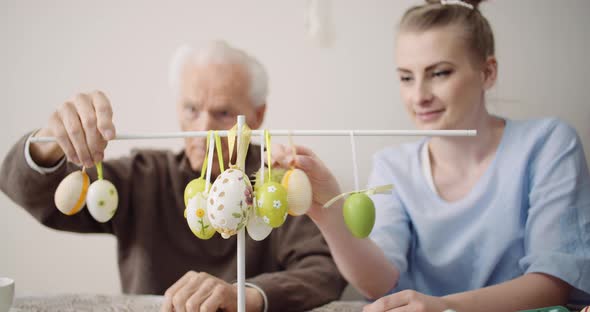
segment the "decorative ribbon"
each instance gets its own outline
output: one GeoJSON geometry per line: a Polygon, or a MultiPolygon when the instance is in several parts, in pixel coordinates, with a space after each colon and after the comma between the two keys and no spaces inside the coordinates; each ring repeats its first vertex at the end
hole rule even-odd
{"type": "Polygon", "coordinates": [[[393,185],[391,184],[387,184],[389,185],[384,185],[375,187],[373,188],[356,191],[353,191],[340,194],[330,200],[323,205],[323,208],[328,208],[332,205],[338,200],[355,193],[363,193],[367,195],[382,194],[389,194],[392,189],[393,189],[393,185]]]}
{"type": "Polygon", "coordinates": [[[200,178],[203,179],[205,175],[206,169],[207,171],[208,162],[208,158],[210,142],[210,139],[212,131],[210,129],[207,134],[206,145],[205,155],[203,159],[203,161],[201,173],[200,178]]]}
{"type": "Polygon", "coordinates": [[[270,132],[269,134],[268,130],[264,130],[264,133],[266,145],[267,158],[268,170],[268,181],[266,182],[271,182],[272,180],[271,167],[272,169],[271,160],[271,143],[270,132]]]}
{"type": "Polygon", "coordinates": [[[214,132],[215,136],[215,141],[217,152],[219,165],[220,169],[220,173],[222,173],[225,171],[223,158],[222,151],[221,140],[219,135],[217,131],[214,132]]]}

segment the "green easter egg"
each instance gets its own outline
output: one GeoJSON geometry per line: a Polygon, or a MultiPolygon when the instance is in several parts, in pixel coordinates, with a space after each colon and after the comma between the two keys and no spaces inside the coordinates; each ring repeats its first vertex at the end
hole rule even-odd
{"type": "Polygon", "coordinates": [[[198,193],[205,191],[206,182],[205,179],[200,178],[196,178],[189,182],[185,188],[184,195],[184,199],[185,207],[189,206],[188,205],[189,200],[192,198],[198,193]]]}
{"type": "Polygon", "coordinates": [[[356,193],[351,195],[344,201],[343,212],[345,222],[348,228],[355,237],[364,238],[370,234],[375,222],[375,209],[373,201],[365,193],[356,193]]]}
{"type": "Polygon", "coordinates": [[[264,222],[274,228],[281,226],[284,222],[287,216],[288,209],[287,204],[287,191],[280,183],[274,182],[265,182],[257,191],[256,195],[258,213],[264,222]]]}
{"type": "MultiPolygon", "coordinates": [[[[286,169],[280,168],[279,167],[275,168],[273,166],[271,174],[272,176],[272,181],[282,181],[283,177],[287,171],[286,169]]],[[[255,175],[255,179],[254,190],[256,190],[260,187],[261,183],[258,182],[261,181],[260,176],[261,171],[259,170],[258,170],[255,175]]],[[[265,182],[268,182],[268,168],[266,168],[265,171],[265,176],[264,178],[265,182]]]]}

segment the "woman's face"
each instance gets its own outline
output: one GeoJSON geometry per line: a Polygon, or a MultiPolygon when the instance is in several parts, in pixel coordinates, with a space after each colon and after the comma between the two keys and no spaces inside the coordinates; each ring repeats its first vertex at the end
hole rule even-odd
{"type": "Polygon", "coordinates": [[[474,128],[479,120],[487,113],[484,104],[484,90],[491,86],[484,75],[484,64],[475,67],[474,59],[465,41],[461,36],[461,29],[456,26],[448,26],[421,32],[403,31],[398,36],[395,52],[402,99],[412,119],[420,129],[463,129],[474,128]]]}

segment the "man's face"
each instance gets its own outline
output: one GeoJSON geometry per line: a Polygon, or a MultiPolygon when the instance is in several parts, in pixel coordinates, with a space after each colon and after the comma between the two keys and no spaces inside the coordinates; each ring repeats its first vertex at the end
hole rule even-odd
{"type": "MultiPolygon", "coordinates": [[[[186,131],[227,130],[237,123],[237,115],[244,115],[250,128],[255,129],[261,126],[265,110],[265,105],[255,106],[250,96],[249,76],[243,66],[234,64],[207,64],[201,65],[187,64],[181,74],[180,89],[177,108],[181,130],[186,131]]],[[[206,138],[186,138],[185,143],[185,152],[194,171],[200,170],[204,160],[206,145],[206,138]]],[[[224,161],[227,165],[228,155],[227,139],[222,140],[224,161]]],[[[213,177],[219,174],[219,164],[215,155],[212,171],[213,177]]]]}

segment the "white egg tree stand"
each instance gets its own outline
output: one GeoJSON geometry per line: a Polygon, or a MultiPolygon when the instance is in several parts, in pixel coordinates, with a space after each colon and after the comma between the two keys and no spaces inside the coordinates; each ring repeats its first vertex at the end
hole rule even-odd
{"type": "MultiPolygon", "coordinates": [[[[475,130],[268,130],[270,136],[350,136],[351,140],[354,166],[353,170],[356,189],[359,189],[354,138],[356,136],[474,136],[477,134],[475,130]]],[[[237,253],[238,259],[237,268],[238,312],[246,312],[245,283],[245,227],[237,231],[237,253]]],[[[196,137],[208,137],[209,131],[185,131],[183,132],[170,132],[146,134],[118,134],[114,140],[160,139],[196,137]]],[[[241,115],[237,117],[237,151],[240,151],[241,138],[241,133],[242,129],[245,124],[245,116],[241,115]]],[[[31,142],[51,142],[55,141],[55,137],[38,137],[31,138],[31,142]]],[[[252,136],[260,136],[264,142],[264,130],[251,130],[252,136]]],[[[229,131],[225,130],[221,130],[217,133],[222,137],[228,137],[229,131]]],[[[237,163],[238,169],[245,171],[245,164],[242,160],[242,163],[237,163]]],[[[212,153],[208,156],[212,159],[212,153]]],[[[206,181],[210,181],[209,175],[206,181]]]]}

